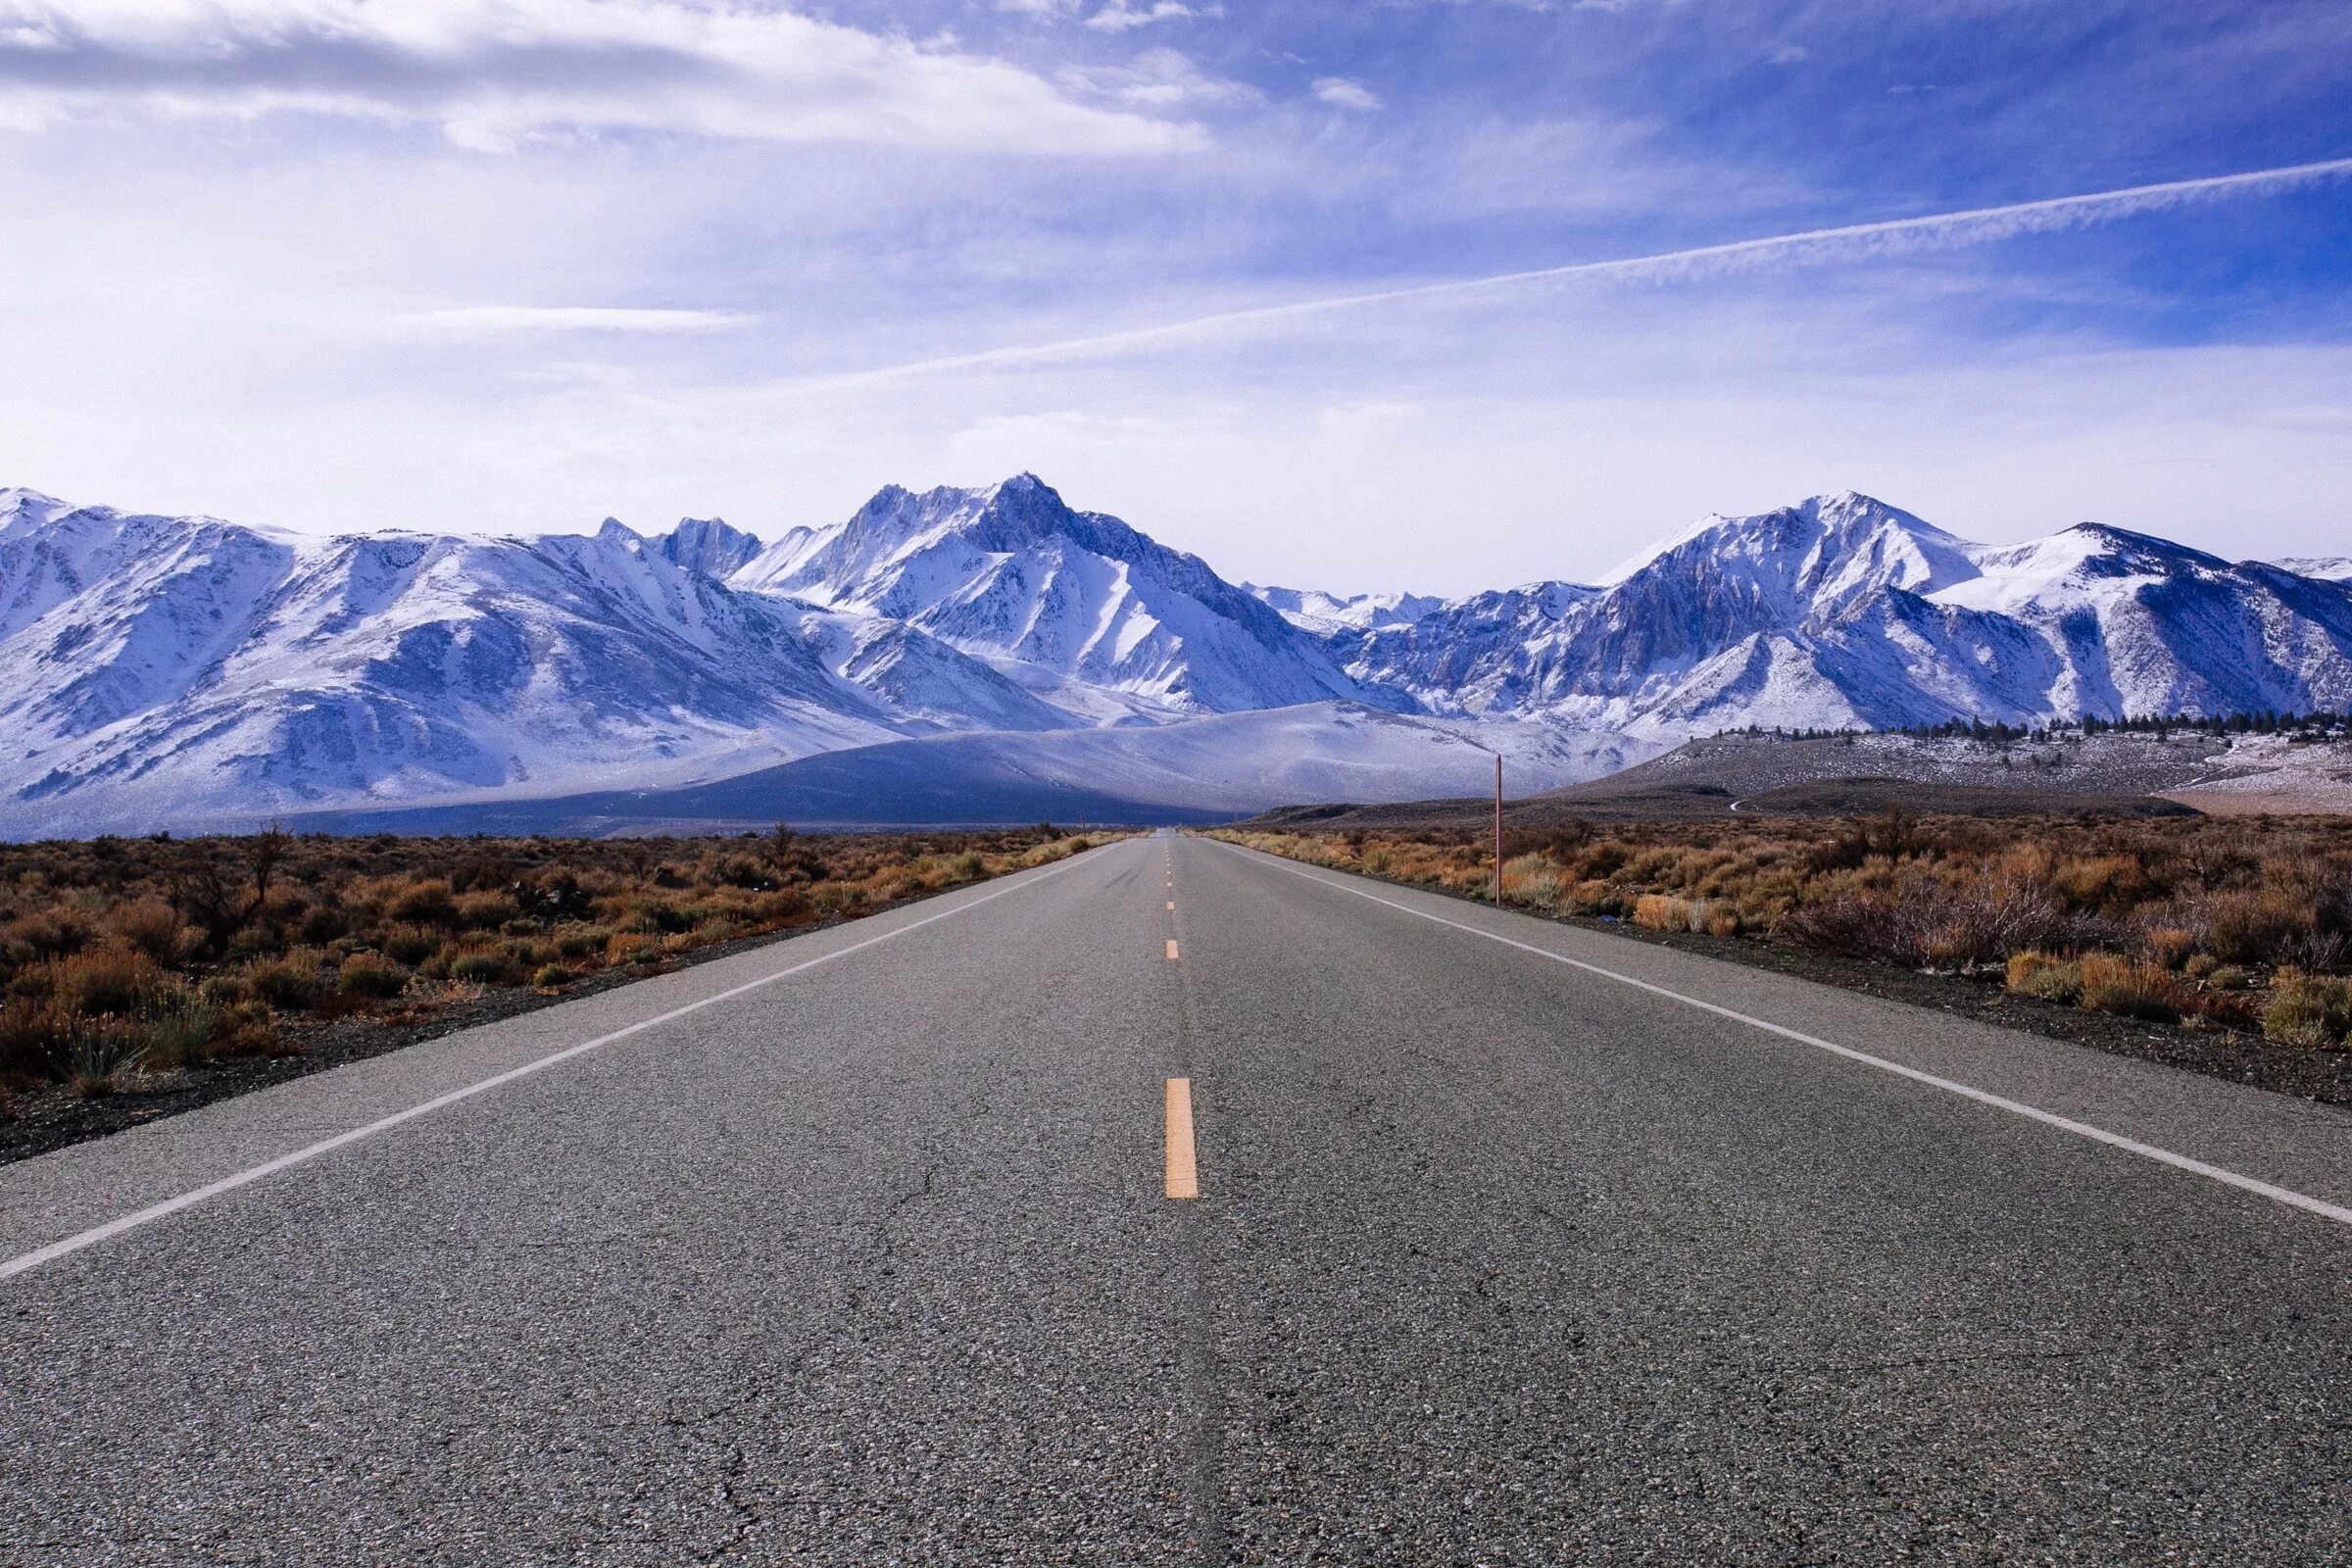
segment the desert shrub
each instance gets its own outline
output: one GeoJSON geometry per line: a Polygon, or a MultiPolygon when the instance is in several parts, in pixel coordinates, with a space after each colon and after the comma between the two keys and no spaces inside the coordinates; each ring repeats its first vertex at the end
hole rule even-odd
{"type": "Polygon", "coordinates": [[[550,939],[561,958],[575,961],[586,958],[602,951],[612,934],[605,928],[591,924],[571,923],[558,928],[550,939]]]}
{"type": "Polygon", "coordinates": [[[344,960],[338,974],[338,989],[345,994],[377,1000],[386,1000],[399,996],[407,987],[410,976],[405,968],[385,957],[363,954],[344,960]]]}
{"type": "Polygon", "coordinates": [[[446,939],[438,932],[419,925],[407,924],[395,926],[385,933],[381,943],[382,952],[396,962],[412,966],[421,963],[440,951],[446,939]]]}
{"type": "Polygon", "coordinates": [[[2119,955],[2096,953],[2084,955],[2081,961],[2082,983],[2081,1007],[2088,1010],[2162,1022],[2179,1022],[2185,995],[2178,979],[2160,965],[2119,955]]]}
{"type": "Polygon", "coordinates": [[[320,946],[333,942],[347,934],[351,928],[349,920],[342,910],[332,904],[318,904],[306,909],[291,928],[302,943],[320,946]]]}
{"type": "Polygon", "coordinates": [[[1634,923],[1655,930],[1696,933],[1706,932],[1720,912],[1713,901],[1645,893],[1636,900],[1632,916],[1634,923]]]}
{"type": "Polygon", "coordinates": [[[272,1007],[288,1010],[303,1010],[315,1006],[322,992],[319,964],[316,954],[305,954],[299,950],[283,957],[261,959],[247,965],[243,977],[254,993],[272,1007]]]}
{"type": "Polygon", "coordinates": [[[2290,970],[2281,971],[2260,1017],[2264,1036],[2287,1044],[2326,1049],[2341,1048],[2352,1029],[2352,981],[2290,970]]]}
{"type": "Polygon", "coordinates": [[[533,978],[533,983],[536,988],[543,990],[557,989],[568,984],[575,978],[572,972],[559,964],[550,963],[539,967],[533,978]]]}
{"type": "Polygon", "coordinates": [[[93,924],[77,911],[65,906],[51,906],[21,915],[0,926],[0,944],[23,949],[28,957],[35,960],[69,956],[88,945],[97,933],[93,924]]]}
{"type": "MultiPolygon", "coordinates": [[[[574,975],[601,967],[611,953],[643,964],[749,933],[787,927],[817,912],[850,917],[915,892],[1074,854],[1097,840],[1026,829],[994,832],[757,838],[684,842],[295,837],[285,836],[0,846],[0,1087],[58,1079],[79,1020],[116,1019],[159,1066],[234,1052],[298,1052],[309,1025],[345,1011],[364,1011],[413,978],[403,997],[421,1009],[456,998],[442,986],[461,962],[474,984],[495,964],[496,983],[514,984],[554,966],[574,975]],[[308,1015],[280,1032],[273,1016],[308,1015]],[[615,948],[615,925],[635,926],[615,948]]],[[[1454,833],[1428,854],[1427,878],[1452,877],[1477,858],[1454,833]]]]}
{"type": "Polygon", "coordinates": [[[457,920],[457,911],[450,883],[444,878],[415,880],[396,890],[386,902],[385,912],[392,920],[422,925],[453,926],[457,920]]]}
{"type": "Polygon", "coordinates": [[[659,941],[646,933],[616,932],[609,939],[607,949],[607,961],[613,964],[638,964],[658,962],[662,955],[659,941]]]}
{"type": "Polygon", "coordinates": [[[2050,888],[2061,898],[2076,907],[2118,909],[2130,906],[2144,898],[2151,887],[2141,858],[2131,855],[2104,855],[2086,858],[2071,858],[2057,862],[2046,879],[2050,888]]]}
{"type": "Polygon", "coordinates": [[[2143,939],[2149,960],[2167,968],[2182,968],[2194,953],[2198,940],[2195,932],[2177,926],[2150,927],[2143,939]]]}
{"type": "Polygon", "coordinates": [[[2078,961],[2028,950],[2011,956],[2006,964],[2006,988],[2013,993],[2070,1005],[2080,1003],[2083,987],[2082,967],[2078,961]]]}
{"type": "Polygon", "coordinates": [[[2220,960],[2209,953],[2198,953],[2187,957],[2181,966],[2184,973],[2192,980],[2205,981],[2223,967],[2220,960]]]}
{"type": "Polygon", "coordinates": [[[176,964],[195,944],[191,941],[183,946],[183,926],[177,911],[167,900],[148,895],[131,901],[113,910],[106,919],[107,932],[119,945],[160,965],[176,964]]]}
{"type": "Polygon", "coordinates": [[[215,1007],[198,996],[184,995],[160,1002],[140,1019],[148,1034],[148,1060],[164,1068],[182,1068],[198,1065],[210,1056],[220,1020],[215,1007]]]}
{"type": "Polygon", "coordinates": [[[142,955],[116,950],[95,950],[80,953],[46,964],[46,995],[61,1011],[82,1017],[130,1016],[163,995],[178,989],[178,982],[142,955]]]}
{"type": "Polygon", "coordinates": [[[510,984],[516,970],[512,958],[503,952],[483,950],[461,953],[449,963],[449,977],[464,984],[493,986],[510,984]]]}
{"type": "Polygon", "coordinates": [[[1594,915],[1621,916],[1627,912],[1624,903],[1610,883],[1599,879],[1589,879],[1576,884],[1572,896],[1575,907],[1582,912],[1594,915]]]}
{"type": "Polygon", "coordinates": [[[2240,989],[2216,988],[2201,985],[2187,995],[2181,1004],[2185,1013],[2206,1023],[2239,1031],[2258,1032],[2261,1026],[2262,1004],[2256,994],[2240,989]]]}
{"type": "Polygon", "coordinates": [[[266,1004],[257,999],[242,1002],[221,1010],[216,1020],[211,1050],[213,1055],[231,1054],[267,1055],[283,1054],[285,1046],[275,1027],[266,1004]]]}
{"type": "Polygon", "coordinates": [[[2297,932],[2281,945],[2275,959],[2285,966],[2318,971],[2340,968],[2352,954],[2352,938],[2339,931],[2314,929],[2297,932]]]}
{"type": "Polygon", "coordinates": [[[207,977],[199,987],[199,995],[209,1004],[218,1008],[229,1008],[253,998],[252,988],[246,977],[238,973],[224,973],[207,977]]]}
{"type": "Polygon", "coordinates": [[[1515,884],[1506,882],[1506,897],[1511,902],[1521,904],[1544,913],[1555,913],[1561,907],[1564,891],[1561,881],[1556,875],[1546,872],[1525,877],[1515,884]]]}
{"type": "Polygon", "coordinates": [[[618,923],[622,930],[648,935],[671,934],[690,930],[694,923],[693,916],[677,904],[665,899],[649,898],[633,901],[618,923]]]}
{"type": "Polygon", "coordinates": [[[809,901],[806,892],[798,888],[789,888],[759,896],[752,906],[754,917],[762,924],[786,924],[806,918],[810,912],[809,901]]]}
{"type": "Polygon", "coordinates": [[[455,901],[456,923],[465,930],[496,930],[520,916],[519,906],[513,898],[498,892],[466,894],[455,901]]]}
{"type": "Polygon", "coordinates": [[[2012,953],[2055,945],[2074,933],[2063,911],[2040,890],[2019,879],[1991,875],[1958,889],[1922,875],[1903,876],[1893,889],[1851,889],[1797,906],[1781,919],[1780,930],[1799,941],[1848,955],[1919,965],[1949,966],[2003,960],[2012,953]]]}
{"type": "Polygon", "coordinates": [[[2217,894],[2209,903],[2207,945],[2214,955],[2225,961],[2268,963],[2281,958],[2290,943],[2311,930],[2310,908],[2283,889],[2217,894]]]}

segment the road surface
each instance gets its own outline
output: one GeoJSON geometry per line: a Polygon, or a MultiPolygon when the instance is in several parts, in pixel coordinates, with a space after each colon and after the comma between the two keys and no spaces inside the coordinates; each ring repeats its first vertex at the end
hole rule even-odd
{"type": "Polygon", "coordinates": [[[1728,1564],[2352,1562],[2352,1123],[2341,1112],[1672,952],[1298,866],[1206,841],[1156,837],[484,1028],[0,1169],[0,1564],[1728,1564]],[[1168,1123],[1189,1109],[1197,1199],[1178,1198],[1168,1123]]]}

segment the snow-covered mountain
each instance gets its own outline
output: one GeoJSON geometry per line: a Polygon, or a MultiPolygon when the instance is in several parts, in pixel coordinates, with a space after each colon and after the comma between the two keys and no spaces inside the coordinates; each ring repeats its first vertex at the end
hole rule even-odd
{"type": "Polygon", "coordinates": [[[1666,737],[1748,725],[1888,728],[1959,717],[2017,720],[2139,713],[2339,710],[2352,700],[2352,589],[2259,563],[2233,564],[2161,540],[2090,523],[2012,546],[1976,546],[1869,497],[1845,493],[1756,515],[1709,518],[1592,585],[1547,584],[1461,601],[1410,624],[1332,635],[1328,642],[1355,679],[1405,691],[1430,711],[1532,715],[1666,737]]]}
{"type": "Polygon", "coordinates": [[[1266,604],[1294,625],[1322,636],[1348,630],[1406,624],[1444,608],[1446,602],[1440,597],[1400,593],[1368,593],[1342,597],[1318,590],[1304,590],[1242,583],[1241,588],[1266,604]]]}
{"type": "Polygon", "coordinates": [[[736,591],[688,564],[730,553],[726,539],[706,526],[650,541],[613,522],[595,535],[485,540],[398,533],[310,541],[206,519],[134,515],[0,491],[0,719],[11,741],[0,761],[9,834],[146,826],[368,800],[395,801],[584,788],[624,778],[675,782],[738,771],[798,755],[962,726],[1050,727],[1069,722],[987,666],[908,627],[854,622],[769,596],[736,591]]]}
{"type": "Polygon", "coordinates": [[[1263,709],[1339,698],[1395,706],[1389,692],[1360,687],[1338,669],[1319,641],[1216,574],[1200,559],[1164,548],[1113,516],[1074,511],[1035,475],[1023,474],[987,489],[938,488],[918,495],[893,485],[880,492],[844,525],[782,542],[734,573],[732,584],[911,624],[964,652],[1020,670],[1021,678],[1048,695],[1076,687],[1120,694],[1166,716],[1263,709]]]}
{"type": "Polygon", "coordinates": [[[1691,735],[1746,725],[1888,727],[1940,720],[2352,708],[2352,586],[2326,569],[2229,561],[2094,523],[2018,544],[1981,547],[1869,498],[1845,493],[1752,516],[1709,517],[1592,584],[1541,583],[1450,601],[1238,586],[1110,516],[1073,510],[1034,475],[983,489],[884,490],[846,522],[762,542],[712,518],[646,537],[611,520],[594,535],[475,539],[404,532],[316,540],[195,517],[131,514],[0,490],[0,835],[149,829],[337,809],[680,788],[756,775],[869,779],[874,766],[921,766],[938,789],[1035,787],[1206,808],[1291,787],[1401,799],[1497,749],[1553,781],[1641,760],[1691,735]],[[861,760],[829,771],[777,765],[853,748],[861,760]],[[1116,744],[1064,732],[1174,725],[1116,744]],[[936,748],[893,743],[958,732],[1000,738],[936,748]]]}

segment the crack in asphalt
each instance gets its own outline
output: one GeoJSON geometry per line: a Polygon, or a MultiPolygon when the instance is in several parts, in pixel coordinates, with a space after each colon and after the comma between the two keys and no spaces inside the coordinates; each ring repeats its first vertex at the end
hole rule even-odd
{"type": "MultiPolygon", "coordinates": [[[[808,1333],[778,1369],[776,1383],[788,1390],[798,1386],[811,1359],[823,1349],[855,1335],[871,1302],[877,1274],[889,1271],[901,1255],[896,1226],[912,1208],[939,1195],[950,1162],[940,1150],[953,1141],[935,1135],[923,1141],[926,1160],[918,1182],[898,1192],[863,1229],[859,1254],[842,1271],[842,1307],[832,1320],[832,1331],[808,1333]]],[[[691,1560],[695,1564],[717,1563],[739,1554],[768,1521],[768,1512],[746,1492],[754,1471],[750,1447],[739,1439],[726,1444],[713,1497],[733,1517],[734,1527],[722,1542],[691,1560]]],[[[954,1128],[985,1123],[994,1112],[993,1102],[984,1094],[967,1102],[971,1109],[953,1124],[954,1128]]],[[[755,1400],[733,1410],[713,1410],[697,1419],[697,1427],[748,1412],[755,1400]]]]}

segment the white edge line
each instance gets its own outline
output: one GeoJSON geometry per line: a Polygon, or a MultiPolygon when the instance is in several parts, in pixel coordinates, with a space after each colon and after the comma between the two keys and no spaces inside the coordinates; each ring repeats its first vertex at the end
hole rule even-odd
{"type": "Polygon", "coordinates": [[[2350,1226],[2352,1209],[1949,1079],[1709,1003],[1638,978],[1441,915],[1322,876],[1268,854],[1264,857],[1277,867],[1336,891],[1351,894],[1383,906],[1653,994],[1754,1028],[2101,1144],[2350,1226]]]}
{"type": "Polygon", "coordinates": [[[977,898],[562,1050],[318,1142],[1,1262],[0,1280],[11,1278],[402,1124],[697,1011],[961,913],[1072,869],[1079,858],[1075,856],[1043,875],[1000,888],[977,898]]]}

